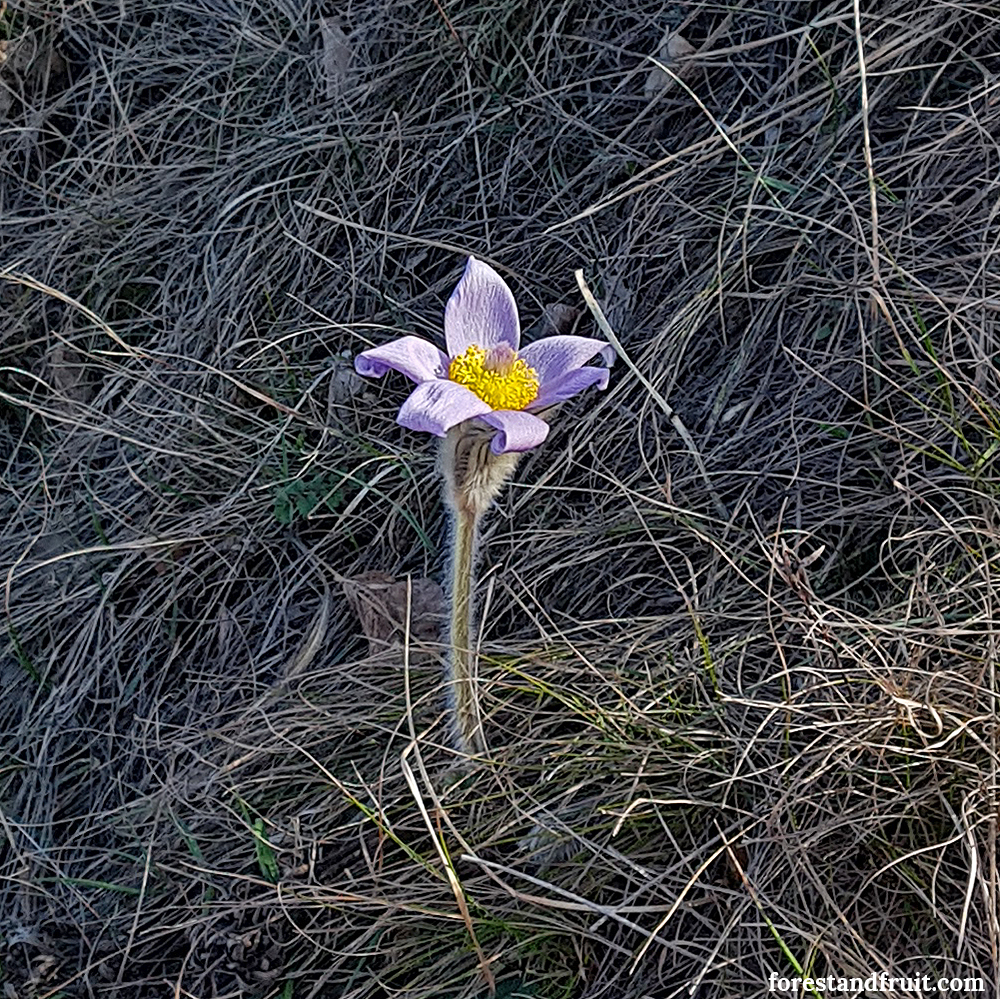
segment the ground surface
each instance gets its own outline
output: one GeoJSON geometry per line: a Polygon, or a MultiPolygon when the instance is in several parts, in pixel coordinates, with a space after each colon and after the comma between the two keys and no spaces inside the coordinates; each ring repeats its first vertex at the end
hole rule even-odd
{"type": "Polygon", "coordinates": [[[7,3],[0,19],[0,561],[4,585],[0,664],[0,978],[7,997],[390,997],[763,997],[769,975],[979,977],[988,995],[1000,991],[997,616],[1000,302],[1000,22],[995,4],[967,2],[497,3],[358,1],[338,11],[308,0],[7,3]],[[598,334],[573,274],[579,267],[625,349],[608,389],[565,405],[546,444],[522,462],[485,532],[481,682],[490,760],[463,773],[443,744],[440,650],[434,646],[445,533],[431,440],[394,424],[405,380],[360,383],[349,360],[358,350],[408,332],[439,340],[442,308],[470,252],[492,262],[515,290],[528,340],[560,328],[598,334]],[[410,655],[393,639],[409,576],[416,599],[410,655]]]}

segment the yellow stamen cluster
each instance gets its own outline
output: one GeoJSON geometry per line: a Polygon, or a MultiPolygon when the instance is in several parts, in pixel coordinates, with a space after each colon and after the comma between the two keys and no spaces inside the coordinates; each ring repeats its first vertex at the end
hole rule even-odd
{"type": "Polygon", "coordinates": [[[522,410],[538,396],[539,382],[537,372],[522,359],[517,357],[516,352],[506,345],[488,351],[473,344],[451,361],[448,374],[449,379],[468,388],[494,410],[522,410]]]}

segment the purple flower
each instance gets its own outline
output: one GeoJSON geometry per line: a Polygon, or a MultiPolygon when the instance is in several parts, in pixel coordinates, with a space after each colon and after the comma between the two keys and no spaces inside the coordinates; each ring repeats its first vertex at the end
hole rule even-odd
{"type": "Polygon", "coordinates": [[[389,370],[399,371],[417,384],[398,412],[397,420],[403,427],[444,437],[451,426],[476,418],[497,430],[490,447],[495,454],[525,451],[541,444],[548,432],[548,423],[534,414],[567,399],[592,385],[605,389],[610,375],[606,367],[589,366],[587,362],[599,354],[609,366],[616,356],[611,346],[599,340],[562,334],[538,340],[519,351],[520,329],[516,304],[508,286],[490,266],[470,256],[463,276],[445,307],[444,324],[447,353],[417,336],[407,336],[361,353],[355,359],[356,371],[363,376],[381,377],[389,370]]]}

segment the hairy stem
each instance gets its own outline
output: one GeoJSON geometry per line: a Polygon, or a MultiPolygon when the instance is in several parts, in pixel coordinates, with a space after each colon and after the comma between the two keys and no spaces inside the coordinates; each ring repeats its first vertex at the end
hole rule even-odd
{"type": "Polygon", "coordinates": [[[480,755],[485,749],[479,705],[474,617],[476,556],[482,519],[515,470],[520,455],[516,453],[493,454],[491,446],[494,430],[472,419],[451,428],[442,442],[439,454],[439,467],[444,483],[444,498],[451,515],[450,615],[448,665],[449,712],[452,741],[457,751],[468,756],[480,755]]]}
{"type": "Polygon", "coordinates": [[[459,752],[471,756],[481,753],[484,747],[476,684],[476,656],[473,632],[474,576],[480,517],[478,513],[469,510],[457,509],[451,518],[452,534],[450,578],[449,667],[451,686],[449,693],[453,744],[459,752]]]}

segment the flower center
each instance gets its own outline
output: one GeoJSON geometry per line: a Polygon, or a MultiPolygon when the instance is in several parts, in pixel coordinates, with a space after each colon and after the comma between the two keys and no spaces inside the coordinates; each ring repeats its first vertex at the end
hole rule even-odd
{"type": "Polygon", "coordinates": [[[488,350],[473,344],[451,361],[448,373],[449,379],[468,388],[494,410],[522,410],[538,396],[539,382],[537,372],[532,368],[507,344],[500,344],[488,350]]]}

